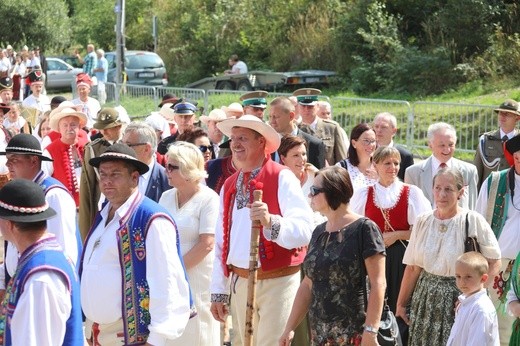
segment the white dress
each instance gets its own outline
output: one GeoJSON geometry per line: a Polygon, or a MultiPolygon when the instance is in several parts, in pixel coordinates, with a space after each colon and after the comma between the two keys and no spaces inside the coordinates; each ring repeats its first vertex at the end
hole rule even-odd
{"type": "MultiPolygon", "coordinates": [[[[171,213],[178,229],[180,241],[181,252],[183,256],[199,241],[199,234],[214,234],[219,208],[219,196],[211,189],[201,184],[200,189],[192,198],[179,208],[177,198],[177,189],[173,188],[164,192],[161,197],[159,203],[171,213]]],[[[198,315],[190,319],[183,334],[175,340],[169,340],[168,345],[175,345],[186,346],[190,345],[211,346],[216,346],[220,344],[220,325],[213,317],[210,311],[210,283],[215,255],[213,250],[197,265],[187,270],[188,279],[198,315]]]]}
{"type": "MultiPolygon", "coordinates": [[[[352,183],[353,190],[355,191],[361,187],[370,186],[374,185],[377,181],[377,179],[373,179],[369,177],[368,177],[361,172],[357,166],[352,165],[348,159],[345,160],[346,163],[347,169],[352,183]]],[[[341,168],[341,163],[336,163],[336,166],[340,166],[341,168]]]]}

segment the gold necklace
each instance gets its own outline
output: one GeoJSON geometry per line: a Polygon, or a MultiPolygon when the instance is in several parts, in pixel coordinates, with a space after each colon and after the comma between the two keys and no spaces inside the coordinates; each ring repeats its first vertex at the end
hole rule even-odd
{"type": "Polygon", "coordinates": [[[438,230],[439,232],[444,233],[449,229],[449,227],[453,221],[453,220],[455,217],[455,216],[451,218],[449,222],[445,223],[442,223],[440,219],[438,219],[439,223],[438,230]]]}

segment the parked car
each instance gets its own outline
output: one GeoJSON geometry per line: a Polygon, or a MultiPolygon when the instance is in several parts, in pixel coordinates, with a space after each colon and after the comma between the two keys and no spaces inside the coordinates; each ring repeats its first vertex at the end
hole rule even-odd
{"type": "Polygon", "coordinates": [[[76,56],[70,55],[64,55],[60,56],[57,56],[57,58],[61,59],[75,68],[82,68],[82,64],[81,64],[76,56]]]}
{"type": "Polygon", "coordinates": [[[82,68],[75,68],[61,59],[52,57],[46,57],[47,64],[46,87],[48,89],[71,89],[71,85],[75,80],[77,74],[82,72],[82,68]]]}
{"type": "MultiPolygon", "coordinates": [[[[144,51],[125,51],[125,69],[128,84],[147,85],[154,86],[161,85],[166,86],[168,83],[167,72],[163,61],[156,53],[144,51]]],[[[109,82],[116,82],[116,52],[109,52],[104,55],[108,61],[109,67],[108,76],[107,78],[109,82]]]]}

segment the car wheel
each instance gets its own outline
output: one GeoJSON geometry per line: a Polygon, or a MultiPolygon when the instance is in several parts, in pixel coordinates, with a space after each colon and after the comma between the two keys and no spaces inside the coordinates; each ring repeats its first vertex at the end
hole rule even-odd
{"type": "Polygon", "coordinates": [[[229,81],[223,81],[218,83],[217,88],[219,90],[235,90],[235,85],[233,82],[229,81]]]}
{"type": "Polygon", "coordinates": [[[239,82],[237,90],[245,92],[248,91],[252,91],[253,89],[249,80],[245,79],[244,79],[239,82]]]}

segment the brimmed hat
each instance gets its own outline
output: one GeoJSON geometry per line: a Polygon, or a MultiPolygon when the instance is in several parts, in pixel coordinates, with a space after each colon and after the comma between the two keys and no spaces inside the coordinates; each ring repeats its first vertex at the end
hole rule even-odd
{"type": "Polygon", "coordinates": [[[497,108],[493,111],[497,113],[500,112],[507,112],[515,114],[520,116],[520,105],[517,101],[510,99],[509,99],[505,101],[497,108]]]}
{"type": "Polygon", "coordinates": [[[89,160],[89,164],[94,167],[99,168],[99,166],[102,162],[115,161],[124,161],[129,163],[135,166],[137,170],[141,175],[149,171],[148,165],[140,161],[136,157],[136,153],[132,148],[125,144],[120,143],[116,143],[108,147],[105,152],[100,155],[89,160]]]}
{"type": "Polygon", "coordinates": [[[118,111],[114,108],[110,108],[106,107],[108,108],[103,108],[98,112],[97,116],[96,121],[92,126],[96,129],[102,130],[119,126],[124,124],[124,122],[121,118],[118,111]]]}
{"type": "Polygon", "coordinates": [[[252,107],[265,109],[267,106],[267,102],[266,98],[269,92],[265,91],[259,90],[258,91],[254,91],[244,94],[239,98],[242,102],[242,106],[247,107],[245,106],[250,106],[252,107]]]}
{"type": "Polygon", "coordinates": [[[85,73],[80,73],[76,75],[76,85],[77,87],[82,86],[86,86],[90,88],[92,85],[92,81],[89,75],[85,73]]]}
{"type": "Polygon", "coordinates": [[[0,191],[0,219],[4,219],[17,222],[35,222],[44,221],[53,217],[56,215],[56,211],[49,206],[45,199],[45,195],[43,189],[37,184],[32,181],[24,179],[14,179],[6,184],[0,191]]]}
{"type": "Polygon", "coordinates": [[[13,84],[13,82],[11,78],[7,77],[2,77],[4,78],[0,78],[0,92],[2,92],[4,90],[12,90],[13,84]]]}
{"type": "Polygon", "coordinates": [[[174,113],[175,113],[172,107],[175,105],[172,103],[164,103],[161,108],[159,112],[159,114],[169,122],[174,121],[174,113]]]}
{"type": "Polygon", "coordinates": [[[217,128],[221,130],[226,136],[230,137],[232,128],[237,127],[247,128],[255,131],[262,135],[266,140],[266,145],[265,150],[268,154],[275,152],[278,148],[281,142],[279,134],[269,125],[265,123],[254,115],[250,115],[246,114],[238,119],[228,119],[217,123],[217,128]]]}
{"type": "Polygon", "coordinates": [[[30,155],[37,156],[43,161],[53,161],[52,159],[44,155],[43,154],[40,143],[36,137],[30,134],[21,133],[12,137],[9,141],[6,147],[4,152],[0,152],[0,155],[13,154],[30,155]]]}
{"type": "Polygon", "coordinates": [[[293,96],[296,96],[297,100],[300,105],[309,106],[315,105],[318,100],[318,95],[321,94],[321,90],[313,88],[300,88],[302,89],[298,89],[293,92],[293,96]]]}
{"type": "Polygon", "coordinates": [[[42,84],[42,86],[44,82],[43,78],[43,74],[42,70],[38,68],[30,72],[28,76],[31,84],[42,84]]]}
{"type": "Polygon", "coordinates": [[[173,108],[175,114],[184,115],[193,115],[197,111],[197,107],[193,104],[189,102],[183,101],[174,105],[173,108]]]}
{"type": "Polygon", "coordinates": [[[167,103],[176,104],[180,99],[173,94],[167,93],[169,94],[165,94],[162,98],[162,100],[158,106],[159,108],[163,107],[163,105],[167,103]]]}
{"type": "Polygon", "coordinates": [[[226,114],[223,110],[219,109],[213,109],[209,114],[208,116],[204,115],[200,117],[201,122],[207,125],[210,120],[212,121],[219,122],[228,119],[227,115],[226,114]]]}
{"type": "Polygon", "coordinates": [[[229,112],[234,112],[244,114],[244,111],[242,105],[239,103],[236,102],[232,103],[228,106],[222,106],[221,108],[226,114],[229,112]]]}
{"type": "Polygon", "coordinates": [[[85,126],[87,122],[87,116],[83,113],[77,110],[77,105],[75,105],[69,101],[64,101],[55,109],[51,111],[49,118],[49,125],[53,131],[58,131],[58,125],[60,120],[65,117],[70,116],[74,116],[78,118],[80,122],[80,126],[81,128],[85,126]]]}

